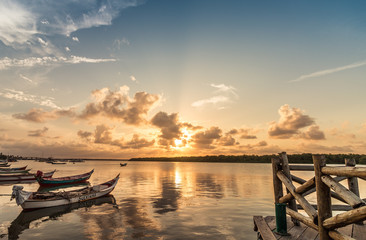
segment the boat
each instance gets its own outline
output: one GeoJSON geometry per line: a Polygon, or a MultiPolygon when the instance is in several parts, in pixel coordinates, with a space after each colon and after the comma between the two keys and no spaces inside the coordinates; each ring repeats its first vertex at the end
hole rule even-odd
{"type": "Polygon", "coordinates": [[[71,189],[83,187],[90,186],[90,183],[87,181],[85,182],[73,184],[62,185],[54,186],[39,186],[39,189],[38,187],[37,192],[47,192],[56,191],[61,189],[65,189],[66,188],[71,189]]]}
{"type": "Polygon", "coordinates": [[[17,218],[12,221],[8,230],[8,239],[19,239],[19,237],[23,232],[31,227],[34,222],[38,226],[48,221],[55,221],[60,217],[71,212],[80,208],[85,208],[89,209],[91,207],[100,205],[105,204],[109,204],[113,206],[117,205],[113,195],[106,195],[108,196],[101,197],[97,199],[94,199],[83,202],[79,202],[68,205],[56,206],[57,207],[44,208],[31,211],[23,211],[19,214],[17,218]]]}
{"type": "Polygon", "coordinates": [[[115,178],[99,185],[87,187],[81,189],[69,191],[53,192],[41,193],[43,192],[31,192],[23,191],[23,186],[17,185],[13,186],[13,190],[11,200],[15,198],[17,205],[19,205],[25,210],[44,208],[66,205],[74,203],[86,201],[91,199],[95,199],[106,195],[113,191],[119,179],[119,173],[115,178]]]}
{"type": "MultiPolygon", "coordinates": [[[[36,180],[35,175],[36,174],[30,173],[26,173],[22,174],[0,174],[0,182],[11,181],[23,181],[32,180],[36,180]]],[[[56,170],[53,171],[45,173],[44,174],[45,177],[52,177],[52,176],[56,170]]]]}
{"type": "Polygon", "coordinates": [[[54,161],[49,163],[53,164],[66,164],[66,162],[62,162],[54,161]]]}
{"type": "Polygon", "coordinates": [[[11,165],[12,164],[4,163],[0,163],[0,167],[10,167],[11,165]]]}
{"type": "Polygon", "coordinates": [[[37,172],[36,177],[37,180],[41,187],[42,186],[55,186],[59,185],[72,184],[84,182],[88,180],[94,171],[94,169],[89,172],[83,174],[71,176],[55,178],[49,177],[43,177],[42,174],[44,174],[40,171],[37,172]]]}
{"type": "Polygon", "coordinates": [[[121,168],[123,166],[127,166],[127,163],[120,163],[121,168]]]}
{"type": "Polygon", "coordinates": [[[28,167],[26,166],[22,167],[12,168],[1,168],[0,166],[0,171],[3,170],[24,170],[28,167]]]}
{"type": "Polygon", "coordinates": [[[28,173],[31,169],[18,170],[6,169],[1,169],[0,171],[0,175],[7,174],[21,174],[28,173]]]}

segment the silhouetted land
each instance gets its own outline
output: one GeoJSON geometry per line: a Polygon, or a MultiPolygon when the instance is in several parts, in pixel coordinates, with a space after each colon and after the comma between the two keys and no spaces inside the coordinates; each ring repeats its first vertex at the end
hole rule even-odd
{"type": "MultiPolygon", "coordinates": [[[[132,158],[128,161],[154,161],[177,162],[214,162],[237,163],[270,163],[271,159],[278,156],[274,154],[272,155],[228,155],[206,156],[178,157],[161,157],[139,158],[132,158]]],[[[366,164],[366,155],[362,154],[321,154],[326,157],[327,163],[332,164],[344,164],[344,158],[354,158],[357,164],[366,164]]],[[[290,163],[307,163],[312,164],[313,162],[311,153],[306,153],[302,154],[288,154],[288,158],[290,163]]]]}

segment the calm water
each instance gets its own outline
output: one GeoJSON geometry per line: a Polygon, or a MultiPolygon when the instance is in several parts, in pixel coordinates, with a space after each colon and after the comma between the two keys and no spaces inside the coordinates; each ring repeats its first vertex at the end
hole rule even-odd
{"type": "MultiPolygon", "coordinates": [[[[111,179],[120,173],[120,179],[116,188],[112,193],[113,197],[106,197],[79,204],[49,209],[38,210],[30,212],[22,212],[21,207],[16,205],[15,201],[9,201],[10,197],[6,196],[0,196],[0,238],[11,239],[142,239],[256,239],[252,219],[252,215],[274,215],[271,164],[215,163],[178,163],[148,162],[128,162],[127,167],[120,167],[118,162],[88,161],[84,163],[68,163],[64,165],[55,165],[31,161],[12,162],[12,167],[27,165],[35,171],[39,169],[45,171],[57,169],[53,177],[58,177],[83,173],[95,169],[90,181],[91,184],[98,184],[111,179]]],[[[22,184],[25,191],[36,191],[39,187],[37,182],[22,184]]],[[[11,193],[12,185],[0,185],[0,194],[11,193]]]]}

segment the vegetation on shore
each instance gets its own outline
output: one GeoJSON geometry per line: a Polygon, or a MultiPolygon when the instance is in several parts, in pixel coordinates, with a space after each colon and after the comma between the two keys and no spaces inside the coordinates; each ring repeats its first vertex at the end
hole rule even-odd
{"type": "MultiPolygon", "coordinates": [[[[247,163],[270,163],[272,158],[279,156],[273,153],[272,155],[223,155],[203,156],[169,157],[160,157],[138,158],[132,158],[128,161],[154,161],[177,162],[214,162],[247,163]]],[[[362,154],[322,154],[327,158],[327,163],[332,164],[344,164],[344,158],[354,158],[357,164],[366,164],[366,155],[362,154]]],[[[290,163],[307,163],[312,164],[313,162],[311,153],[305,153],[301,154],[288,154],[288,158],[290,163]]]]}

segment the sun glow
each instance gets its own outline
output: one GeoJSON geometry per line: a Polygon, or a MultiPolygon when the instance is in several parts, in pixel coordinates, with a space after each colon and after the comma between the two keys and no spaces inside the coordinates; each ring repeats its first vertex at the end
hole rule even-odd
{"type": "Polygon", "coordinates": [[[190,144],[189,144],[192,137],[192,133],[191,133],[185,128],[181,130],[182,132],[182,134],[180,138],[174,140],[174,146],[172,146],[174,149],[181,150],[185,149],[190,147],[190,144]]]}

